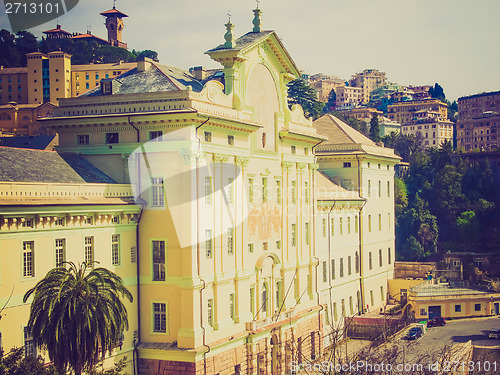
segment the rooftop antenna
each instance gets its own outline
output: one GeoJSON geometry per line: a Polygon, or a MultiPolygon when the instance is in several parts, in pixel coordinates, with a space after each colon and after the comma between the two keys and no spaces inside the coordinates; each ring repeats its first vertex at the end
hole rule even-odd
{"type": "Polygon", "coordinates": [[[256,0],[257,5],[257,9],[259,9],[260,0],[256,0]]]}
{"type": "Polygon", "coordinates": [[[87,34],[91,34],[91,26],[89,25],[87,25],[87,34]]]}
{"type": "Polygon", "coordinates": [[[228,17],[228,22],[232,21],[231,20],[231,13],[229,9],[227,13],[228,17]]]}
{"type": "Polygon", "coordinates": [[[113,9],[116,9],[116,0],[113,0],[113,9]]]}

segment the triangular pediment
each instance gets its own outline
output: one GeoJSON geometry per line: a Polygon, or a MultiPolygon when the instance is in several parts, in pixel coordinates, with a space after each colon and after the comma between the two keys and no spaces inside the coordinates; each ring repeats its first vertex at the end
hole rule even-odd
{"type": "Polygon", "coordinates": [[[257,48],[261,48],[273,54],[280,64],[283,71],[296,77],[300,77],[300,71],[282,43],[276,32],[272,31],[250,32],[242,36],[235,40],[233,47],[229,48],[222,44],[206,52],[211,58],[225,65],[231,61],[244,61],[248,58],[248,54],[253,50],[257,48]]]}

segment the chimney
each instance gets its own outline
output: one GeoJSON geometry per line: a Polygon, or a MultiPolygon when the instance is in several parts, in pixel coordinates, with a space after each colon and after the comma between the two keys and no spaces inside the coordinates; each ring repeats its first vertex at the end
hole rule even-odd
{"type": "Polygon", "coordinates": [[[191,72],[196,79],[201,81],[202,80],[205,78],[205,73],[202,66],[197,66],[193,68],[192,68],[191,72]]]}
{"type": "Polygon", "coordinates": [[[149,58],[145,57],[141,57],[141,58],[137,60],[137,71],[141,72],[147,70],[153,62],[153,60],[149,58]]]}

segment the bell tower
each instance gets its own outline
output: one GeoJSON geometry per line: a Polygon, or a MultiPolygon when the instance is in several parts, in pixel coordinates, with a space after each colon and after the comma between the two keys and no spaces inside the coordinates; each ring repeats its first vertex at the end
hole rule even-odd
{"type": "Polygon", "coordinates": [[[127,49],[127,44],[122,41],[122,33],[124,25],[123,18],[129,16],[116,9],[115,4],[116,0],[114,0],[113,8],[109,10],[99,13],[106,18],[105,25],[108,31],[108,40],[111,46],[114,46],[122,48],[127,49]]]}

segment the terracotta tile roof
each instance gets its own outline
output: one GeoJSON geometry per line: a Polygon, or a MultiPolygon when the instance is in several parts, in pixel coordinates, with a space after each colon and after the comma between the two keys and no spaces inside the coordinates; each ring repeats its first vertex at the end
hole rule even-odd
{"type": "Polygon", "coordinates": [[[327,114],[316,120],[313,124],[319,134],[328,137],[328,141],[323,142],[322,145],[333,144],[363,144],[373,146],[377,145],[370,139],[354,129],[331,114],[327,114]]]}

